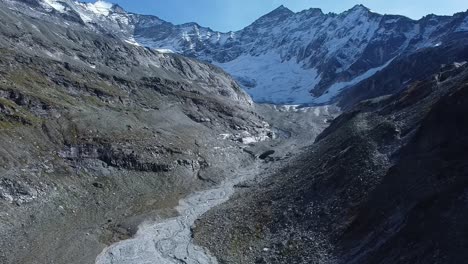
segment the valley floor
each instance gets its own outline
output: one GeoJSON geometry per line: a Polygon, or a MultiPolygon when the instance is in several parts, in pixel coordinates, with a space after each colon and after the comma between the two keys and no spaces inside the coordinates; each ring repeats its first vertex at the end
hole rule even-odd
{"type": "Polygon", "coordinates": [[[290,158],[298,154],[305,145],[310,142],[328,125],[328,121],[336,116],[340,111],[336,108],[331,106],[300,108],[293,106],[282,106],[258,105],[256,110],[268,119],[276,130],[278,138],[272,141],[258,142],[244,149],[256,158],[251,164],[247,164],[237,171],[232,171],[232,175],[227,177],[222,183],[211,188],[194,193],[180,200],[176,209],[178,216],[164,219],[144,221],[140,224],[136,233],[131,239],[124,240],[111,245],[103,250],[96,260],[96,264],[120,264],[153,263],[163,264],[167,263],[208,264],[218,263],[217,259],[206,249],[199,246],[193,241],[192,231],[195,224],[203,214],[230,199],[237,189],[251,188],[272,173],[285,166],[290,158]]]}
{"type": "Polygon", "coordinates": [[[202,191],[193,194],[188,197],[181,200],[176,208],[179,215],[177,217],[166,219],[156,222],[145,222],[139,226],[139,230],[133,238],[116,243],[105,249],[98,257],[96,261],[97,264],[117,264],[148,263],[169,264],[182,262],[189,264],[212,264],[217,263],[216,259],[208,252],[204,249],[194,244],[192,237],[192,228],[196,220],[203,214],[214,207],[228,200],[235,190],[236,185],[253,178],[258,174],[260,167],[257,162],[253,165],[249,166],[243,171],[234,172],[235,176],[233,176],[215,188],[202,191]]]}

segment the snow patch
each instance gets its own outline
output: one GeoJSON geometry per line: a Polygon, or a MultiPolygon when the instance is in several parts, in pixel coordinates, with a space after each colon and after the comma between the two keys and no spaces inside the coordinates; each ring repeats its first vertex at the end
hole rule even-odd
{"type": "Polygon", "coordinates": [[[170,49],[154,49],[158,52],[163,53],[174,53],[174,51],[170,49]]]}
{"type": "Polygon", "coordinates": [[[132,37],[129,38],[125,40],[124,41],[129,44],[136,46],[140,46],[140,44],[132,37]]]}
{"type": "Polygon", "coordinates": [[[253,135],[246,131],[244,131],[239,135],[234,135],[238,138],[237,141],[239,141],[246,145],[254,143],[266,141],[272,138],[271,137],[269,134],[270,134],[273,132],[269,129],[262,129],[259,134],[253,135]]]}
{"type": "Polygon", "coordinates": [[[456,32],[468,31],[468,18],[467,16],[458,28],[457,28],[456,32]]]}
{"type": "Polygon", "coordinates": [[[375,74],[388,66],[394,59],[392,59],[383,65],[379,67],[373,68],[351,80],[346,82],[341,82],[333,84],[323,95],[313,100],[313,103],[321,104],[330,102],[333,98],[337,96],[341,91],[347,88],[357,84],[364,80],[365,80],[371,77],[375,74]]]}
{"type": "Polygon", "coordinates": [[[113,6],[113,4],[104,1],[100,1],[100,0],[93,3],[87,3],[86,6],[88,10],[98,15],[107,16],[111,13],[111,10],[113,6]]]}
{"type": "Polygon", "coordinates": [[[457,68],[459,68],[463,66],[468,62],[464,61],[462,62],[454,62],[454,66],[457,68]]]}
{"type": "Polygon", "coordinates": [[[401,18],[397,18],[393,19],[389,19],[385,21],[385,24],[390,24],[398,22],[400,19],[401,18]]]}
{"type": "Polygon", "coordinates": [[[320,114],[320,109],[319,108],[315,108],[314,111],[315,116],[317,116],[317,118],[320,114]]]}
{"type": "Polygon", "coordinates": [[[230,137],[233,135],[229,133],[226,133],[218,135],[220,136],[222,140],[226,140],[230,138],[230,137]]]}
{"type": "Polygon", "coordinates": [[[164,41],[158,42],[155,41],[150,38],[147,38],[139,36],[135,36],[136,40],[140,45],[157,50],[169,50],[173,52],[171,53],[183,53],[181,48],[176,48],[180,46],[177,39],[170,39],[170,38],[164,41]]]}
{"type": "Polygon", "coordinates": [[[46,4],[50,7],[59,12],[62,13],[66,12],[66,7],[61,3],[55,0],[43,0],[45,4],[46,4]]]}

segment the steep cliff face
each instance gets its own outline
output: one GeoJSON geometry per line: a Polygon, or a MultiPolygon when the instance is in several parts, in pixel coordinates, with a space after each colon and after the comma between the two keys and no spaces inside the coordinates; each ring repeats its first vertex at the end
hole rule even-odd
{"type": "MultiPolygon", "coordinates": [[[[198,222],[195,237],[203,245],[207,247],[226,263],[462,263],[468,254],[461,249],[467,242],[465,234],[467,175],[466,150],[467,146],[466,129],[468,68],[466,64],[455,63],[439,66],[438,73],[409,84],[408,88],[394,95],[381,97],[362,102],[334,120],[331,124],[304,153],[294,159],[258,186],[239,190],[238,196],[219,208],[210,212],[198,222]]],[[[414,56],[415,61],[424,59],[428,52],[422,52],[414,56]]],[[[450,54],[450,49],[445,47],[446,55],[450,54]]],[[[393,65],[400,69],[404,63],[393,65]]],[[[438,55],[443,56],[444,52],[439,50],[438,55]]]]}
{"type": "MultiPolygon", "coordinates": [[[[36,16],[45,17],[54,20],[57,16],[100,32],[113,35],[135,45],[145,46],[165,52],[174,52],[214,63],[229,72],[257,102],[268,102],[278,104],[328,104],[337,100],[336,96],[383,69],[396,58],[407,55],[424,48],[439,46],[459,36],[468,34],[467,13],[459,13],[452,16],[441,16],[429,15],[417,21],[399,15],[379,15],[360,5],[340,14],[325,14],[319,9],[311,9],[296,13],[282,6],[267,14],[240,31],[224,33],[211,30],[194,23],[174,25],[153,16],[145,16],[126,12],[118,6],[99,1],[94,4],[83,4],[72,1],[36,0],[31,2],[36,16]]],[[[18,8],[24,1],[6,1],[13,8],[18,8]]]]}

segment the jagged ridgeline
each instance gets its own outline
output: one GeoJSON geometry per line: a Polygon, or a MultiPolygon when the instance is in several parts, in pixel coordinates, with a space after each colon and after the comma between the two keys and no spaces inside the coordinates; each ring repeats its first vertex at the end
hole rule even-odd
{"type": "MultiPolygon", "coordinates": [[[[131,44],[153,48],[163,52],[174,52],[216,64],[232,75],[256,102],[267,102],[279,104],[326,104],[338,101],[345,102],[349,99],[341,97],[341,92],[372,76],[377,72],[386,67],[395,59],[422,49],[443,45],[453,39],[468,34],[468,18],[466,12],[457,13],[453,16],[428,15],[419,20],[413,20],[403,16],[377,14],[360,4],[340,14],[324,14],[320,9],[314,8],[295,13],[283,6],[263,16],[250,25],[239,31],[222,33],[193,23],[177,25],[167,22],[155,16],[141,15],[127,12],[118,6],[101,1],[85,4],[67,0],[27,1],[29,6],[18,6],[18,1],[11,0],[12,5],[23,10],[34,5],[34,15],[44,17],[37,12],[55,15],[51,17],[47,14],[46,19],[65,19],[71,24],[84,26],[105,34],[111,34],[131,44]]],[[[408,80],[400,80],[400,86],[408,80]]]]}

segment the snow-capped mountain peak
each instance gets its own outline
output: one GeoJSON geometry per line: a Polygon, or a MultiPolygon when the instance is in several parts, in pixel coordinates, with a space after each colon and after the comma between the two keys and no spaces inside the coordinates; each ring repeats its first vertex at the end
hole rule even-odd
{"type": "Polygon", "coordinates": [[[290,16],[294,15],[294,12],[282,5],[277,8],[263,16],[256,20],[252,25],[266,23],[271,23],[275,21],[278,21],[283,20],[290,16]]]}
{"type": "Polygon", "coordinates": [[[266,15],[286,14],[291,14],[295,13],[283,5],[281,5],[275,9],[266,15]]]}
{"type": "Polygon", "coordinates": [[[347,11],[348,12],[370,12],[371,10],[365,6],[361,4],[357,4],[347,11]]]}
{"type": "Polygon", "coordinates": [[[98,15],[108,16],[112,11],[114,4],[99,0],[94,3],[87,3],[85,4],[87,9],[92,12],[98,15]]]}
{"type": "Polygon", "coordinates": [[[41,3],[43,7],[47,8],[48,9],[52,9],[57,11],[63,13],[67,10],[67,6],[63,1],[51,0],[43,0],[41,3]]]}
{"type": "Polygon", "coordinates": [[[79,2],[72,0],[39,0],[40,5],[47,10],[53,10],[63,14],[68,14],[73,13],[77,15],[85,22],[90,22],[95,20],[101,17],[106,17],[118,10],[122,13],[126,12],[118,6],[111,3],[105,1],[99,0],[93,3],[85,3],[79,2]]]}
{"type": "MultiPolygon", "coordinates": [[[[217,65],[233,75],[251,96],[258,102],[267,102],[281,104],[329,104],[343,91],[383,69],[395,58],[403,54],[408,54],[421,49],[444,44],[452,34],[468,34],[468,12],[460,13],[450,16],[430,16],[417,21],[399,15],[382,15],[373,12],[363,5],[357,5],[340,14],[324,14],[318,7],[295,13],[284,6],[280,6],[243,29],[235,32],[222,33],[192,22],[176,26],[155,16],[141,15],[128,13],[116,5],[100,0],[94,3],[82,3],[71,0],[32,0],[42,2],[47,10],[56,10],[66,18],[107,34],[112,34],[128,43],[139,45],[166,52],[173,52],[207,61],[217,65]]],[[[23,4],[25,0],[10,0],[23,4]]],[[[51,16],[55,16],[57,12],[50,12],[51,16]]]]}

